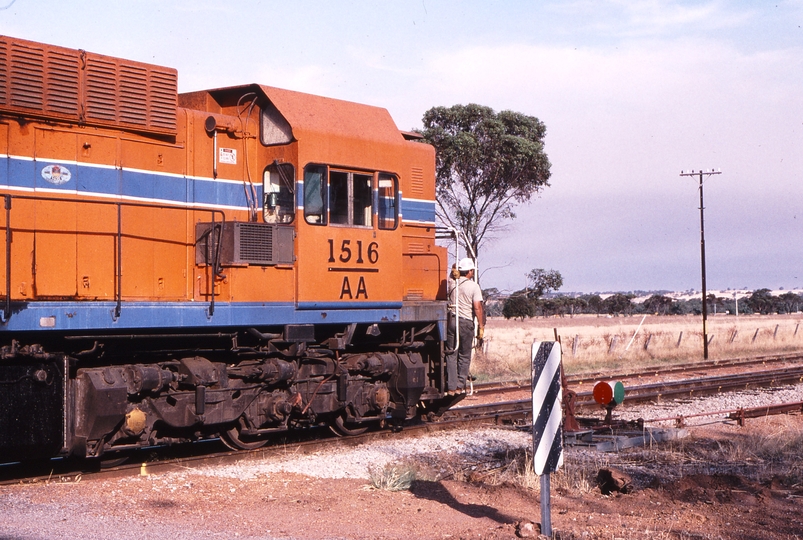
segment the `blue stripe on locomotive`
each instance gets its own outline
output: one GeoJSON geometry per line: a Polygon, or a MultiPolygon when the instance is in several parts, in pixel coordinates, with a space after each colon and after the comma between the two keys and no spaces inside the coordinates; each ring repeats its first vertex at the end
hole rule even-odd
{"type": "MultiPolygon", "coordinates": [[[[36,161],[24,158],[5,156],[0,167],[0,185],[30,191],[64,192],[77,195],[120,197],[158,203],[231,208],[244,210],[248,208],[244,183],[236,181],[174,175],[146,171],[55,161],[36,161]],[[44,168],[57,163],[70,171],[70,180],[62,184],[49,183],[42,175],[44,168]]],[[[262,200],[262,184],[254,184],[258,201],[262,200]]]]}
{"type": "Polygon", "coordinates": [[[402,219],[405,221],[413,221],[434,224],[436,219],[436,207],[434,201],[425,201],[417,199],[403,199],[402,204],[402,219]]]}
{"type": "MultiPolygon", "coordinates": [[[[246,184],[236,181],[174,175],[144,171],[58,161],[35,161],[27,158],[4,156],[5,166],[0,166],[0,185],[29,190],[61,191],[86,195],[107,196],[173,204],[247,209],[246,184]],[[42,175],[43,168],[54,164],[62,165],[71,171],[70,181],[57,185],[46,181],[42,175]]],[[[410,222],[435,223],[435,201],[402,198],[400,213],[403,220],[410,222]]],[[[262,200],[262,185],[258,183],[254,185],[258,203],[262,200]]],[[[297,189],[297,205],[303,208],[303,189],[297,189]]]]}
{"type": "Polygon", "coordinates": [[[319,324],[324,320],[327,324],[370,323],[381,321],[394,322],[400,320],[401,303],[373,303],[369,306],[350,303],[304,310],[297,309],[293,303],[238,303],[216,302],[213,316],[208,316],[210,304],[206,302],[123,302],[120,317],[115,321],[113,315],[116,304],[108,301],[94,302],[47,301],[43,302],[14,303],[10,319],[1,329],[9,332],[99,329],[117,329],[215,327],[265,326],[291,324],[319,324]]]}

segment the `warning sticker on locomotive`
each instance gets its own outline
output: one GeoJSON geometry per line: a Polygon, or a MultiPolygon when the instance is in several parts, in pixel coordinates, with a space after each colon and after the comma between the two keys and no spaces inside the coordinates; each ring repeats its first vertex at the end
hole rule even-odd
{"type": "Polygon", "coordinates": [[[71,178],[71,172],[66,167],[59,165],[47,165],[42,171],[41,175],[43,179],[52,184],[57,185],[61,185],[67,183],[71,178]]]}
{"type": "Polygon", "coordinates": [[[237,164],[237,153],[236,149],[223,148],[219,148],[219,163],[224,164],[237,164]]]}

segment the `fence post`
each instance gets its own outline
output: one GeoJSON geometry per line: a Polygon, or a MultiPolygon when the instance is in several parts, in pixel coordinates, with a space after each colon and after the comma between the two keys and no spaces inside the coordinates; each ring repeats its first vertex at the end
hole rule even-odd
{"type": "Polygon", "coordinates": [[[644,349],[645,351],[648,350],[653,334],[649,334],[644,344],[644,349]]]}
{"type": "Polygon", "coordinates": [[[761,329],[757,328],[752,339],[751,343],[753,343],[755,342],[760,330],[761,329]]]}
{"type": "Polygon", "coordinates": [[[798,322],[796,325],[795,330],[793,336],[794,338],[797,335],[800,323],[798,322]]]}
{"type": "Polygon", "coordinates": [[[579,339],[579,334],[576,334],[572,346],[572,356],[574,357],[576,356],[580,338],[579,339]]]}
{"type": "Polygon", "coordinates": [[[613,353],[617,345],[618,339],[618,335],[614,335],[611,340],[611,342],[609,348],[609,354],[613,353]]]}
{"type": "Polygon", "coordinates": [[[738,329],[735,329],[729,341],[729,343],[733,343],[737,335],[738,331],[738,329]]]}
{"type": "Polygon", "coordinates": [[[774,339],[778,338],[777,337],[778,330],[780,325],[778,324],[777,323],[774,331],[773,338],[774,339]]]}
{"type": "Polygon", "coordinates": [[[678,348],[680,347],[683,335],[683,331],[680,331],[680,332],[676,347],[678,348]]]}

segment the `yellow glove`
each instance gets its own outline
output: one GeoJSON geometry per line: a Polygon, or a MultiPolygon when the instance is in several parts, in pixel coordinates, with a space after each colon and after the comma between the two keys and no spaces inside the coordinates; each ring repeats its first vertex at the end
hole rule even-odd
{"type": "Polygon", "coordinates": [[[483,340],[484,334],[484,327],[479,327],[477,331],[477,339],[481,341],[483,340]]]}
{"type": "Polygon", "coordinates": [[[450,273],[451,277],[453,280],[457,280],[460,276],[459,270],[458,269],[456,265],[453,265],[450,273]]]}

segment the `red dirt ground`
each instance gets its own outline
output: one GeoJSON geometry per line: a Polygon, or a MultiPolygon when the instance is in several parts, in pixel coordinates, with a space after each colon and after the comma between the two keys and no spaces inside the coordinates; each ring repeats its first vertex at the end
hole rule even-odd
{"type": "MultiPolygon", "coordinates": [[[[13,497],[15,512],[2,511],[5,519],[25,520],[28,527],[39,519],[68,524],[76,515],[97,525],[97,533],[116,526],[121,538],[141,538],[123,532],[157,530],[177,538],[407,539],[514,539],[522,524],[540,522],[539,494],[509,482],[493,485],[477,477],[466,480],[417,481],[410,490],[394,492],[371,489],[367,481],[319,479],[295,474],[275,473],[252,480],[230,480],[179,472],[101,481],[89,479],[67,485],[54,483],[0,487],[0,508],[13,497]]],[[[717,464],[711,464],[711,474],[696,474],[678,478],[676,474],[663,476],[653,462],[650,482],[626,494],[603,495],[597,487],[584,492],[553,488],[551,500],[554,537],[568,539],[794,539],[803,538],[803,487],[798,479],[776,476],[757,482],[740,475],[717,472],[717,464]]],[[[697,432],[687,444],[716,445],[761,423],[756,420],[745,427],[718,426],[703,435],[697,432]]],[[[0,527],[0,538],[33,538],[2,534],[15,524],[8,521],[0,527]]],[[[803,417],[790,417],[795,429],[803,429],[803,417]]],[[[74,535],[78,538],[99,538],[103,536],[74,535]]]]}

